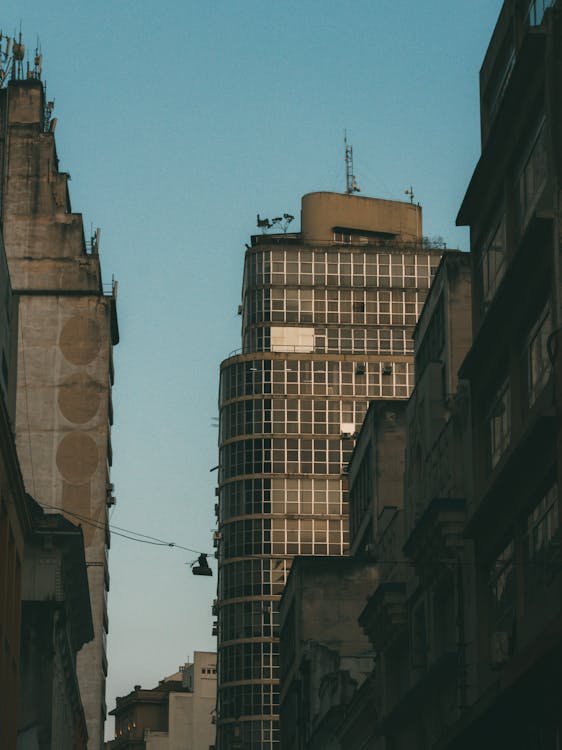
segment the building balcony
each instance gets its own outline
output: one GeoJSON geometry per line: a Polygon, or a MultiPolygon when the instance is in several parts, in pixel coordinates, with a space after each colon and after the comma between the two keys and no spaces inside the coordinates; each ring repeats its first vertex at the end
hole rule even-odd
{"type": "Polygon", "coordinates": [[[553,382],[550,378],[537,401],[529,412],[520,430],[512,435],[510,444],[493,470],[486,475],[478,477],[473,500],[469,506],[467,516],[466,535],[472,537],[488,523],[501,519],[503,515],[507,518],[512,516],[516,509],[514,504],[517,498],[524,500],[531,496],[535,488],[536,477],[541,475],[547,465],[555,462],[556,438],[559,427],[559,421],[553,401],[553,382]],[[531,466],[535,471],[528,471],[531,466]]]}
{"type": "Polygon", "coordinates": [[[544,25],[528,29],[519,48],[506,63],[506,73],[499,86],[484,93],[484,99],[487,103],[482,153],[472,177],[457,218],[457,226],[474,225],[484,212],[483,202],[487,196],[497,194],[504,179],[511,154],[517,149],[522,129],[529,116],[536,112],[536,99],[533,93],[539,93],[544,83],[546,59],[547,35],[544,25]]]}
{"type": "Polygon", "coordinates": [[[491,360],[503,356],[504,349],[498,343],[508,344],[509,338],[504,331],[514,330],[516,323],[524,322],[528,314],[527,307],[535,289],[540,287],[544,272],[544,262],[537,263],[537,248],[550,248],[553,222],[553,212],[535,210],[528,221],[514,253],[510,254],[506,270],[493,297],[478,314],[479,326],[475,333],[471,348],[461,366],[459,373],[460,378],[476,382],[489,375],[491,360]],[[487,366],[483,367],[482,362],[487,362],[487,366]]]}
{"type": "Polygon", "coordinates": [[[422,577],[426,577],[429,571],[455,560],[462,550],[466,515],[466,501],[462,498],[434,498],[423,513],[410,534],[403,548],[404,554],[415,562],[416,568],[422,577]]]}
{"type": "Polygon", "coordinates": [[[359,616],[359,623],[376,651],[382,651],[387,648],[392,641],[406,630],[408,622],[406,595],[406,586],[404,582],[396,582],[392,581],[379,584],[372,596],[368,599],[368,603],[359,616]]]}

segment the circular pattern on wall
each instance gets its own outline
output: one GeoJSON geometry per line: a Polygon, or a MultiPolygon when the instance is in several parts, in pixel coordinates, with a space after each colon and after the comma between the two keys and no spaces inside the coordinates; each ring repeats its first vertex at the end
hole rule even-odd
{"type": "Polygon", "coordinates": [[[101,346],[101,338],[99,325],[95,319],[85,316],[74,316],[65,323],[62,329],[59,340],[59,346],[67,361],[75,365],[84,365],[90,363],[97,355],[101,346]]]}
{"type": "Polygon", "coordinates": [[[58,403],[61,412],[66,419],[74,423],[82,424],[91,420],[97,413],[100,405],[102,386],[86,373],[74,373],[63,380],[58,390],[58,403]]]}
{"type": "Polygon", "coordinates": [[[99,458],[97,445],[91,436],[83,432],[70,432],[62,439],[57,449],[56,462],[61,475],[72,484],[77,484],[89,481],[97,467],[99,458]]]}

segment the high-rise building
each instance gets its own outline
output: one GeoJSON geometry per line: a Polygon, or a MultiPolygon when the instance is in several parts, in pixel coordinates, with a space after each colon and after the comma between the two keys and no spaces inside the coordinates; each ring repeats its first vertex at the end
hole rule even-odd
{"type": "MultiPolygon", "coordinates": [[[[37,66],[26,78],[18,75],[18,60],[14,60],[13,77],[0,92],[0,216],[19,326],[15,428],[17,449],[26,489],[46,509],[58,509],[83,526],[95,638],[78,653],[78,674],[91,750],[102,747],[105,710],[108,567],[108,507],[113,501],[110,481],[113,365],[112,348],[118,341],[115,285],[106,291],[102,285],[97,236],[86,243],[81,214],[72,212],[68,188],[69,174],[60,171],[54,135],[56,122],[52,117],[52,103],[47,102],[37,66]]],[[[13,52],[23,59],[20,45],[13,52]]]]}
{"type": "Polygon", "coordinates": [[[343,555],[348,549],[346,466],[370,399],[407,398],[413,385],[413,358],[412,333],[441,251],[423,240],[421,208],[415,204],[330,193],[313,193],[302,197],[301,232],[254,235],[245,256],[242,298],[242,351],[222,362],[220,384],[220,435],[218,529],[215,535],[219,562],[218,615],[218,748],[274,749],[279,747],[278,602],[294,555],[343,555]]]}

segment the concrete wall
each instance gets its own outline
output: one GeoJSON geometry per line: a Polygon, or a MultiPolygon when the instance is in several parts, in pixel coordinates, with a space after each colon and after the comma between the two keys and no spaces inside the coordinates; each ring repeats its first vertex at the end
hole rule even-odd
{"type": "Polygon", "coordinates": [[[103,565],[88,567],[95,640],[84,648],[78,659],[80,687],[87,718],[90,749],[98,750],[103,744],[106,660],[103,631],[107,626],[105,571],[106,534],[102,526],[107,522],[108,473],[111,462],[110,432],[111,410],[111,349],[117,338],[114,296],[103,296],[97,246],[87,253],[81,215],[72,212],[67,187],[67,175],[59,172],[54,135],[44,123],[44,95],[40,81],[14,81],[0,93],[1,123],[8,122],[7,147],[3,155],[2,213],[4,237],[13,289],[18,301],[19,330],[18,372],[16,414],[16,440],[26,488],[41,504],[67,511],[70,519],[83,522],[87,561],[103,565]]]}
{"type": "Polygon", "coordinates": [[[301,229],[303,238],[306,243],[318,243],[333,242],[333,227],[373,232],[407,241],[414,241],[422,239],[422,211],[420,206],[409,203],[380,199],[361,197],[353,195],[323,192],[314,192],[302,197],[301,229]]]}

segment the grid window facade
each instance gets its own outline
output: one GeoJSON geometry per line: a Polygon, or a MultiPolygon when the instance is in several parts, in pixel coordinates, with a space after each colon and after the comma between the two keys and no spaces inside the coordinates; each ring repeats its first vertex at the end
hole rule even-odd
{"type": "Polygon", "coordinates": [[[262,559],[253,559],[229,562],[221,567],[221,574],[219,580],[219,598],[223,601],[235,598],[258,596],[267,597],[271,595],[278,596],[282,593],[283,587],[290,568],[290,560],[269,557],[262,559]]]}
{"type": "Polygon", "coordinates": [[[267,514],[271,512],[271,479],[260,478],[236,481],[228,484],[223,487],[221,509],[221,519],[225,520],[242,515],[267,514]]]}
{"type": "Polygon", "coordinates": [[[235,682],[245,680],[277,679],[279,667],[278,663],[279,647],[279,642],[257,642],[241,643],[224,646],[219,653],[219,673],[223,683],[235,682]]]}
{"type": "Polygon", "coordinates": [[[408,398],[414,384],[412,333],[441,253],[388,242],[320,248],[297,245],[293,238],[286,246],[258,243],[246,253],[242,298],[242,355],[226,360],[221,369],[219,396],[220,421],[219,494],[220,499],[218,647],[219,657],[219,711],[218,734],[227,748],[233,737],[233,719],[239,718],[237,733],[244,747],[278,750],[278,680],[277,605],[294,555],[344,554],[348,546],[348,504],[346,471],[356,436],[371,400],[379,398],[408,398]]]}
{"type": "Polygon", "coordinates": [[[376,295],[367,289],[352,289],[301,287],[290,288],[280,287],[269,288],[261,287],[247,292],[245,302],[248,322],[252,325],[267,323],[296,323],[322,325],[343,325],[347,324],[357,326],[414,325],[421,310],[423,296],[417,289],[397,289],[377,290],[376,295]]]}
{"type": "Polygon", "coordinates": [[[218,728],[217,734],[218,740],[218,747],[223,748],[234,747],[233,742],[240,742],[239,746],[247,750],[272,750],[279,747],[280,733],[278,720],[242,720],[236,723],[232,722],[218,728]]]}
{"type": "Polygon", "coordinates": [[[222,533],[221,555],[228,558],[250,555],[271,554],[271,519],[248,519],[242,521],[238,521],[224,525],[222,533]]]}
{"type": "Polygon", "coordinates": [[[293,438],[253,439],[240,440],[226,445],[220,451],[220,473],[223,481],[237,476],[259,474],[341,474],[345,470],[353,448],[353,440],[336,437],[332,439],[311,439],[297,437],[293,438]]]}
{"type": "Polygon", "coordinates": [[[432,268],[436,267],[435,256],[423,251],[389,248],[388,252],[379,252],[380,246],[358,249],[353,248],[337,249],[314,248],[305,250],[297,248],[254,249],[247,254],[245,264],[244,293],[257,286],[266,285],[286,287],[297,286],[371,287],[377,289],[390,287],[419,288],[428,287],[432,268]]]}
{"type": "MultiPolygon", "coordinates": [[[[264,421],[268,421],[268,399],[264,399],[264,403],[252,407],[238,406],[235,414],[224,413],[225,425],[222,424],[224,410],[230,400],[245,396],[254,397],[274,395],[283,396],[352,396],[370,399],[395,397],[407,399],[414,385],[414,368],[411,361],[343,361],[320,359],[285,360],[244,362],[229,365],[223,369],[221,376],[220,394],[221,412],[221,440],[226,440],[239,434],[238,430],[245,429],[251,422],[256,425],[258,414],[252,413],[262,408],[264,421]],[[252,371],[249,386],[247,374],[252,371]]],[[[264,426],[257,425],[256,432],[265,432],[264,426]]]]}
{"type": "Polygon", "coordinates": [[[251,684],[224,688],[218,693],[218,702],[220,715],[225,718],[235,718],[242,715],[250,716],[264,714],[274,714],[278,712],[279,702],[279,686],[274,684],[251,684]]]}
{"type": "Polygon", "coordinates": [[[340,519],[330,520],[320,518],[296,519],[285,518],[273,520],[271,536],[273,554],[302,555],[312,554],[319,555],[343,555],[347,549],[348,533],[340,519]]]}
{"type": "Polygon", "coordinates": [[[279,617],[276,609],[271,601],[258,599],[229,605],[221,608],[219,625],[221,633],[221,640],[225,642],[238,639],[279,637],[279,617]]]}

